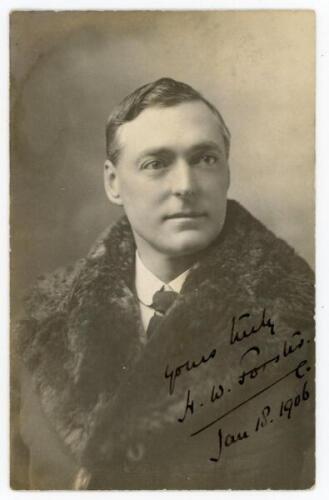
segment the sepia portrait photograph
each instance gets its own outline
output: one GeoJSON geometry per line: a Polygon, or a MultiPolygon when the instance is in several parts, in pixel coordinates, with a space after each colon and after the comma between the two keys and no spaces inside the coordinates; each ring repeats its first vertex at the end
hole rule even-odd
{"type": "Polygon", "coordinates": [[[315,13],[311,10],[297,10],[11,11],[10,16],[10,322],[10,485],[13,490],[303,490],[315,485],[315,138],[315,13]]]}

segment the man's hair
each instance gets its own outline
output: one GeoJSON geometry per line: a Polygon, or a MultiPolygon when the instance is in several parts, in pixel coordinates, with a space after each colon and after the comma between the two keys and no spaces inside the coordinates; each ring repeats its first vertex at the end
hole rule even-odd
{"type": "Polygon", "coordinates": [[[117,161],[120,153],[120,147],[117,140],[117,130],[121,125],[134,119],[145,109],[151,107],[170,107],[181,103],[195,101],[201,101],[205,103],[212,112],[218,118],[224,142],[227,157],[229,156],[230,140],[230,133],[219,111],[197,91],[185,83],[176,81],[170,78],[162,78],[142,86],[126,97],[123,100],[119,105],[115,107],[108,119],[106,127],[106,151],[108,159],[115,165],[117,161]]]}

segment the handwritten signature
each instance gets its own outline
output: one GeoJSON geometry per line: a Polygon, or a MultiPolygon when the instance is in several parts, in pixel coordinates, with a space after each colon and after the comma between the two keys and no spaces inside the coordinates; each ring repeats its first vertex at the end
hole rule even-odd
{"type": "MultiPolygon", "coordinates": [[[[246,399],[242,401],[237,405],[218,417],[208,423],[201,428],[195,431],[191,435],[192,437],[199,434],[204,431],[211,427],[219,421],[243,406],[253,399],[259,396],[285,379],[294,373],[297,379],[302,379],[311,368],[309,367],[307,358],[298,363],[294,368],[282,376],[261,389],[251,396],[246,399]]],[[[194,415],[196,406],[195,402],[191,395],[191,389],[188,389],[185,407],[183,416],[178,418],[178,422],[183,423],[188,415],[194,415]]],[[[220,384],[220,398],[224,393],[224,388],[220,384]]],[[[215,402],[215,398],[210,398],[211,402],[215,402]]]]}
{"type": "MultiPolygon", "coordinates": [[[[263,372],[267,367],[273,363],[277,363],[281,360],[289,356],[294,353],[298,350],[302,348],[304,344],[304,339],[301,335],[301,331],[296,331],[292,334],[292,338],[297,337],[299,340],[297,344],[292,344],[285,340],[282,348],[282,352],[278,353],[271,358],[256,366],[252,366],[252,368],[247,371],[243,370],[242,374],[239,376],[238,381],[240,385],[244,384],[247,377],[253,379],[257,377],[259,373],[263,372]]],[[[256,354],[256,356],[259,356],[261,352],[260,348],[256,345],[251,347],[241,355],[240,363],[250,354],[256,354]]]]}
{"type": "MultiPolygon", "coordinates": [[[[303,379],[304,384],[301,393],[281,402],[279,410],[271,408],[270,404],[266,405],[256,420],[254,428],[245,428],[232,432],[226,432],[221,426],[217,430],[217,455],[208,459],[213,462],[219,462],[225,449],[250,438],[252,434],[256,433],[279,418],[281,419],[285,416],[290,419],[294,409],[309,399],[309,392],[307,386],[306,374],[311,370],[308,359],[303,359],[295,364],[288,372],[273,381],[236,405],[189,434],[193,437],[205,431],[219,422],[223,419],[284,380],[288,377],[294,375],[298,379],[303,379]]],[[[276,364],[290,356],[295,359],[293,355],[301,350],[310,340],[305,340],[300,331],[292,331],[290,340],[286,339],[279,345],[278,352],[267,359],[259,360],[262,352],[259,346],[255,344],[247,348],[240,358],[240,365],[250,364],[248,368],[244,368],[236,377],[237,388],[243,386],[247,380],[253,380],[266,370],[272,365],[276,364]]],[[[247,327],[245,321],[252,317],[248,311],[238,316],[232,317],[229,333],[229,345],[233,346],[247,339],[260,333],[268,333],[272,336],[277,334],[275,322],[267,313],[265,307],[259,318],[247,327]]],[[[193,416],[200,408],[217,402],[234,389],[225,387],[220,382],[212,386],[206,399],[202,403],[195,401],[192,388],[187,389],[183,413],[177,420],[181,424],[189,417],[193,416]]],[[[171,367],[167,364],[164,375],[166,380],[169,380],[169,394],[171,395],[175,392],[176,381],[179,377],[215,359],[217,351],[214,347],[208,354],[202,354],[198,360],[187,360],[176,366],[171,367]]]]}

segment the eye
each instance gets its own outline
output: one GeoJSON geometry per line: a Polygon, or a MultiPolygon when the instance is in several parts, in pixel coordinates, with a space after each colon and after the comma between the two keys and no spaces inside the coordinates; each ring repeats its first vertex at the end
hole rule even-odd
{"type": "Polygon", "coordinates": [[[197,165],[206,166],[211,166],[217,164],[218,160],[218,158],[215,154],[205,153],[196,157],[193,163],[197,165]]]}
{"type": "Polygon", "coordinates": [[[202,161],[210,165],[211,165],[215,164],[218,160],[217,156],[216,156],[212,154],[206,154],[202,156],[202,161]]]}
{"type": "Polygon", "coordinates": [[[160,159],[155,159],[153,160],[149,160],[142,163],[141,168],[143,170],[158,170],[166,167],[166,162],[160,159]]]}

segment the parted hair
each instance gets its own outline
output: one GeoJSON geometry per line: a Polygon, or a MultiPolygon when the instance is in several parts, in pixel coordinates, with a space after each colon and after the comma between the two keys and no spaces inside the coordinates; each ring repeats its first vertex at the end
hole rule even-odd
{"type": "Polygon", "coordinates": [[[229,156],[230,142],[230,132],[217,108],[206,99],[196,90],[187,84],[170,78],[162,78],[144,85],[140,87],[123,99],[113,110],[108,119],[106,127],[106,150],[107,158],[115,165],[120,155],[120,147],[117,140],[117,129],[126,122],[132,121],[145,109],[151,107],[170,107],[181,103],[195,101],[201,101],[205,103],[212,112],[218,119],[223,137],[227,157],[229,156]]]}

